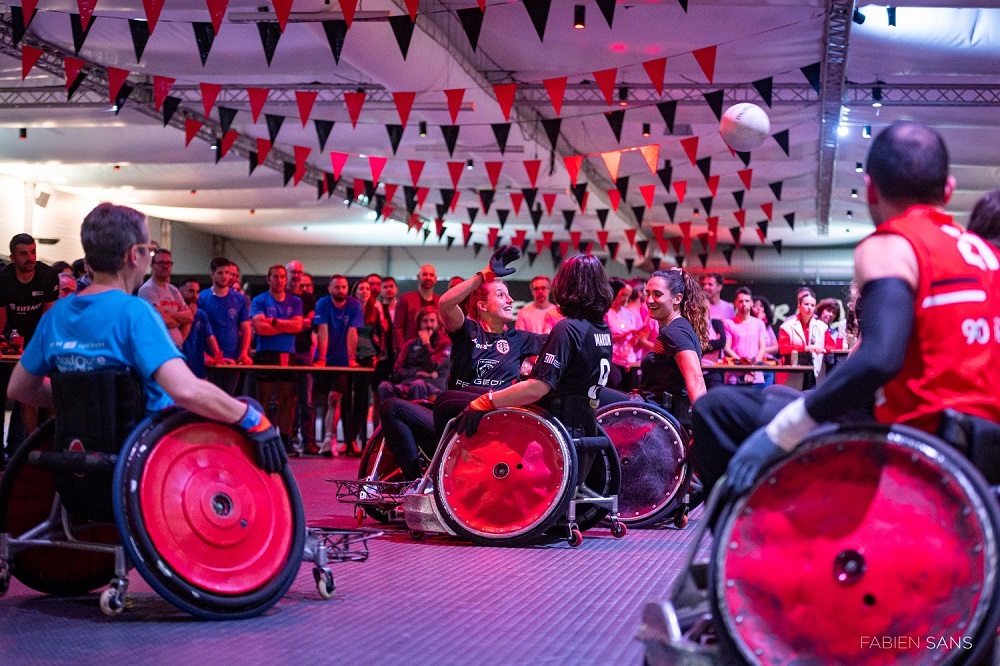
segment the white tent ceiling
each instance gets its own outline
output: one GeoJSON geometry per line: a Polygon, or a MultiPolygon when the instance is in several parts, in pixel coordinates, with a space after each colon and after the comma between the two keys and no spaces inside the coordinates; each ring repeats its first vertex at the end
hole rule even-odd
{"type": "MultiPolygon", "coordinates": [[[[868,144],[862,127],[877,129],[898,118],[918,118],[939,128],[947,140],[960,187],[952,208],[960,215],[997,182],[1000,159],[991,138],[1000,121],[1000,9],[976,9],[974,3],[913,1],[897,10],[897,27],[888,26],[886,7],[859,2],[866,23],[850,25],[845,85],[814,91],[800,69],[824,60],[829,11],[852,6],[839,0],[690,0],[687,13],[677,0],[617,1],[611,28],[593,0],[553,0],[542,42],[522,1],[487,2],[477,50],[473,52],[455,11],[476,6],[475,0],[421,0],[412,41],[405,61],[386,18],[407,14],[404,2],[365,0],[348,32],[337,64],[320,21],[341,18],[337,2],[294,0],[291,18],[268,67],[255,19],[275,20],[269,1],[232,0],[204,67],[191,23],[210,21],[204,0],[168,0],[138,65],[127,19],[145,17],[140,0],[99,0],[91,30],[78,57],[95,66],[71,102],[66,101],[61,56],[74,54],[69,14],[79,12],[73,0],[44,0],[22,42],[49,51],[22,83],[20,50],[12,45],[9,9],[0,30],[0,127],[0,172],[62,193],[90,195],[136,206],[151,215],[201,225],[212,234],[273,242],[352,245],[419,244],[425,240],[399,223],[376,223],[365,207],[344,205],[343,188],[358,178],[372,178],[366,155],[389,157],[380,181],[401,185],[394,201],[398,219],[406,219],[402,186],[411,184],[407,160],[426,161],[419,185],[432,189],[420,213],[435,243],[435,208],[440,190],[453,187],[446,162],[473,160],[473,168],[462,173],[459,207],[446,215],[446,234],[461,239],[468,208],[478,206],[477,190],[492,188],[483,162],[504,161],[492,210],[475,218],[472,242],[485,242],[489,227],[498,227],[496,209],[511,209],[510,195],[530,186],[522,160],[542,160],[538,192],[558,195],[553,211],[535,228],[525,206],[500,232],[505,239],[522,228],[530,241],[551,230],[557,241],[570,239],[560,211],[577,209],[572,228],[591,242],[601,227],[595,210],[609,207],[607,191],[615,187],[598,153],[660,143],[659,166],[670,160],[673,180],[687,182],[686,196],[673,221],[691,223],[694,237],[707,230],[703,198],[712,197],[704,176],[687,158],[679,140],[699,136],[697,158],[711,157],[711,174],[720,176],[711,215],[719,218],[718,250],[730,248],[744,163],[724,146],[704,93],[724,91],[726,106],[736,101],[764,102],[749,83],[772,76],[775,100],[769,113],[772,132],[789,130],[789,155],[771,138],[751,153],[752,186],[744,197],[744,244],[753,247],[781,241],[785,248],[846,248],[870,232],[857,172],[868,144]],[[172,94],[184,99],[174,121],[204,116],[199,83],[222,84],[223,90],[203,132],[186,148],[184,129],[164,125],[152,108],[152,76],[176,78],[172,94]],[[335,197],[318,199],[314,170],[298,187],[283,186],[282,159],[292,160],[293,146],[310,147],[309,165],[330,172],[330,150],[351,154],[335,197]],[[263,117],[253,124],[245,88],[272,89],[263,113],[286,116],[268,162],[249,175],[247,152],[269,133],[263,117]],[[842,95],[842,125],[830,185],[819,178],[823,101],[831,89],[842,95]],[[541,81],[562,76],[569,79],[555,159],[540,120],[557,117],[541,81]],[[501,155],[489,124],[505,122],[491,85],[519,83],[506,153],[501,155]],[[105,67],[127,68],[134,91],[118,115],[110,111],[103,76],[105,67]],[[239,110],[231,127],[241,135],[234,149],[216,165],[211,135],[219,136],[218,105],[239,110]],[[465,89],[457,147],[450,157],[439,126],[452,124],[445,101],[445,89],[465,89]],[[416,91],[416,102],[394,157],[385,125],[400,123],[391,92],[416,91]],[[570,191],[564,155],[588,155],[580,179],[589,183],[589,202],[583,215],[570,191]],[[352,127],[342,94],[359,86],[369,93],[357,126],[352,127]],[[613,107],[597,91],[592,72],[618,67],[613,107]],[[657,95],[641,63],[666,56],[665,93],[657,95]],[[319,91],[309,124],[302,126],[293,91],[319,91]],[[718,46],[712,83],[691,52],[718,46]],[[674,136],[670,134],[656,102],[679,99],[674,136]],[[773,220],[763,243],[755,232],[765,204],[773,204],[773,220]],[[620,143],[603,115],[612,110],[626,110],[620,143]],[[314,119],[336,122],[324,151],[320,150],[314,119]],[[830,215],[825,232],[817,213],[822,187],[829,187],[830,215]],[[574,4],[586,5],[586,29],[573,29],[574,4]],[[884,106],[872,107],[872,89],[879,80],[884,106]],[[627,107],[616,105],[621,86],[628,87],[627,107]],[[782,182],[780,201],[767,184],[782,182]],[[418,134],[418,121],[429,124],[427,137],[418,134]],[[19,127],[28,128],[28,140],[17,140],[19,127]],[[794,230],[783,218],[794,212],[794,230]]],[[[620,243],[619,260],[637,257],[624,232],[637,224],[630,208],[645,205],[638,187],[655,184],[654,206],[646,211],[637,238],[650,240],[649,256],[661,256],[651,229],[664,224],[666,238],[682,236],[662,204],[678,201],[636,152],[625,152],[619,175],[630,179],[625,201],[606,223],[610,241],[620,243]]],[[[823,252],[814,261],[843,264],[842,252],[823,252]]],[[[721,252],[710,256],[710,267],[727,267],[721,252]]],[[[706,252],[696,240],[690,255],[706,252]]]]}

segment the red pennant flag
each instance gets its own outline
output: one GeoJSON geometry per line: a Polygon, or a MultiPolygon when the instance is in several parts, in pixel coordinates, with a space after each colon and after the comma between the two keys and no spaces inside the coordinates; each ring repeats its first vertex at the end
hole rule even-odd
{"type": "Polygon", "coordinates": [[[504,163],[500,161],[490,161],[488,162],[484,162],[484,166],[486,170],[493,189],[497,188],[499,177],[504,163]]]}
{"type": "Polygon", "coordinates": [[[22,0],[21,6],[22,10],[24,25],[27,26],[29,25],[37,8],[37,0],[22,0]]]}
{"type": "Polygon", "coordinates": [[[554,193],[543,193],[542,198],[546,208],[547,213],[550,217],[553,214],[553,210],[557,195],[554,193]]]}
{"type": "Polygon", "coordinates": [[[733,213],[740,227],[745,227],[746,217],[746,210],[738,210],[733,213]]]}
{"type": "Polygon", "coordinates": [[[766,234],[763,229],[762,230],[759,226],[756,230],[758,236],[762,243],[766,243],[766,234]]]}
{"type": "Polygon", "coordinates": [[[477,3],[482,12],[485,12],[486,4],[486,0],[477,0],[477,3]]]}
{"type": "Polygon", "coordinates": [[[264,163],[272,145],[268,139],[259,138],[256,140],[257,146],[257,151],[258,155],[257,160],[258,165],[264,163]]]}
{"type": "Polygon", "coordinates": [[[543,83],[550,97],[554,111],[557,116],[561,114],[561,108],[563,103],[565,90],[568,80],[566,76],[543,80],[543,83]]]}
{"type": "MultiPolygon", "coordinates": [[[[85,63],[83,60],[65,55],[64,60],[64,64],[66,76],[66,87],[68,91],[70,87],[80,74],[85,63]]],[[[154,76],[154,99],[157,111],[159,111],[174,79],[166,79],[154,76]],[[161,97],[161,87],[163,84],[159,79],[163,79],[169,82],[161,97]]]]}
{"type": "Polygon", "coordinates": [[[398,184],[385,183],[384,186],[385,194],[385,198],[387,202],[391,202],[398,188],[398,184]]]}
{"type": "Polygon", "coordinates": [[[773,203],[769,202],[768,203],[762,204],[761,208],[764,213],[769,221],[773,221],[773,203]]]}
{"type": "MultiPolygon", "coordinates": [[[[26,45],[22,45],[22,80],[26,79],[31,70],[43,54],[43,50],[26,45]]],[[[112,97],[112,104],[114,101],[114,94],[112,97]]],[[[126,70],[126,77],[128,73],[126,70]]],[[[110,78],[110,69],[109,76],[110,78]]]]}
{"type": "Polygon", "coordinates": [[[691,254],[692,243],[692,239],[690,235],[682,237],[681,242],[685,249],[685,254],[691,254]]]}
{"type": "Polygon", "coordinates": [[[297,186],[301,181],[305,174],[306,170],[306,161],[311,151],[311,148],[300,146],[294,146],[294,153],[296,168],[293,179],[293,186],[297,186]]]}
{"type": "Polygon", "coordinates": [[[537,179],[541,163],[541,160],[525,160],[523,163],[532,188],[537,187],[537,179]]]}
{"type": "Polygon", "coordinates": [[[185,121],[185,134],[186,136],[185,147],[189,146],[194,137],[198,134],[203,124],[201,121],[186,116],[185,121]]]}
{"type": "Polygon", "coordinates": [[[107,71],[110,101],[113,105],[117,97],[130,72],[126,70],[112,67],[108,67],[107,71]]]}
{"type": "Polygon", "coordinates": [[[596,233],[597,238],[601,248],[603,249],[607,249],[607,244],[609,237],[609,232],[605,230],[598,230],[596,233]]]}
{"type": "Polygon", "coordinates": [[[717,232],[719,220],[718,216],[706,217],[706,222],[708,227],[709,233],[717,232]]]}
{"type": "Polygon", "coordinates": [[[518,192],[511,192],[509,195],[511,200],[514,211],[515,216],[519,215],[520,211],[524,198],[523,194],[518,192]]]}
{"type": "Polygon", "coordinates": [[[458,184],[462,174],[465,169],[465,163],[460,161],[455,162],[448,162],[447,164],[451,177],[454,188],[458,189],[458,184]]]}
{"type": "MultiPolygon", "coordinates": [[[[493,86],[494,93],[506,121],[510,121],[510,114],[514,101],[517,85],[516,83],[508,83],[504,84],[498,84],[493,86]]],[[[481,0],[484,4],[485,0],[481,0]]]]}
{"type": "Polygon", "coordinates": [[[335,152],[330,152],[331,158],[332,168],[335,180],[339,180],[341,176],[344,167],[348,159],[349,155],[345,153],[335,152]]]}
{"type": "Polygon", "coordinates": [[[580,155],[564,156],[564,162],[569,175],[571,184],[575,187],[577,185],[579,172],[584,158],[580,155]]]}
{"type": "Polygon", "coordinates": [[[569,231],[570,237],[571,247],[575,248],[579,247],[582,237],[582,231],[577,230],[569,231]]]}
{"type": "Polygon", "coordinates": [[[488,229],[487,242],[487,246],[492,249],[496,244],[500,231],[499,227],[489,227],[488,229]]]}
{"type": "Polygon", "coordinates": [[[749,190],[751,187],[751,182],[753,170],[748,168],[737,172],[746,189],[749,190]]]}
{"type": "Polygon", "coordinates": [[[435,218],[434,223],[435,221],[435,229],[439,240],[444,233],[444,220],[441,218],[435,218]]]}
{"type": "Polygon", "coordinates": [[[201,83],[200,87],[203,100],[203,105],[205,116],[209,116],[217,98],[221,90],[221,84],[201,83]]]}
{"type": "Polygon", "coordinates": [[[617,181],[622,151],[616,151],[601,152],[601,156],[606,166],[613,181],[617,181]]]}
{"type": "Polygon", "coordinates": [[[417,200],[418,208],[422,209],[429,193],[430,189],[425,187],[417,188],[417,200]]]}
{"type": "Polygon", "coordinates": [[[653,227],[655,240],[656,240],[662,254],[666,254],[668,246],[667,241],[664,236],[665,231],[665,227],[661,225],[653,227]]]}
{"type": "Polygon", "coordinates": [[[222,21],[228,5],[228,0],[205,0],[209,11],[215,34],[218,35],[220,30],[222,21]]]}
{"type": "Polygon", "coordinates": [[[592,241],[588,241],[585,246],[584,251],[585,254],[590,255],[593,253],[594,245],[592,241]]]}
{"type": "Polygon", "coordinates": [[[589,191],[585,191],[583,196],[581,199],[580,205],[581,213],[585,212],[586,207],[589,197],[589,191]]]}
{"type": "Polygon", "coordinates": [[[543,241],[543,247],[539,251],[546,248],[551,248],[554,238],[554,231],[548,230],[542,231],[543,241]]]}
{"type": "Polygon", "coordinates": [[[228,130],[220,142],[220,160],[224,157],[232,147],[239,136],[238,132],[234,130],[228,130]]]}
{"type": "Polygon", "coordinates": [[[457,124],[457,118],[460,111],[465,92],[464,88],[460,89],[449,89],[444,91],[447,99],[447,104],[451,119],[453,124],[457,124]]]}
{"type": "Polygon", "coordinates": [[[621,193],[616,189],[612,189],[607,192],[610,200],[610,204],[613,210],[617,212],[620,204],[621,198],[621,193]]]}
{"type": "Polygon", "coordinates": [[[450,208],[451,212],[454,213],[459,201],[461,194],[460,190],[456,189],[453,195],[450,208]]]}
{"type": "Polygon", "coordinates": [[[402,126],[405,128],[408,122],[408,118],[412,108],[415,98],[415,92],[393,92],[392,94],[402,126]]]}
{"type": "Polygon", "coordinates": [[[359,197],[365,193],[365,183],[363,179],[359,178],[353,178],[353,185],[355,198],[359,197]]]}
{"type": "Polygon", "coordinates": [[[708,248],[709,252],[715,252],[717,247],[718,234],[717,230],[710,230],[707,235],[708,239],[708,248]]]}
{"type": "Polygon", "coordinates": [[[142,2],[150,33],[151,34],[154,32],[158,19],[164,4],[165,0],[142,0],[142,2]]]}
{"type": "MultiPolygon", "coordinates": [[[[383,218],[387,221],[390,219],[395,210],[393,206],[387,203],[382,206],[382,208],[380,212],[383,218]]],[[[414,227],[414,221],[419,222],[419,216],[413,215],[407,220],[408,231],[414,227]]]]}
{"type": "Polygon", "coordinates": [[[387,157],[374,156],[372,155],[368,157],[373,182],[377,185],[379,181],[382,172],[387,162],[387,157]]]}
{"type": "Polygon", "coordinates": [[[655,191],[655,185],[650,184],[648,185],[644,185],[639,187],[640,192],[648,208],[652,208],[654,204],[653,203],[655,191]]]}
{"type": "Polygon", "coordinates": [[[658,160],[660,149],[660,144],[651,144],[637,148],[643,156],[651,173],[656,176],[658,160]]]}
{"type": "Polygon", "coordinates": [[[520,228],[515,231],[514,240],[514,245],[518,247],[523,247],[525,244],[527,230],[523,228],[520,228]]]}
{"type": "Polygon", "coordinates": [[[613,101],[615,82],[617,75],[617,68],[611,68],[609,69],[593,72],[595,80],[602,91],[604,95],[608,105],[612,105],[613,101]]]}
{"type": "Polygon", "coordinates": [[[293,0],[272,0],[280,30],[283,33],[286,27],[292,5],[293,0]]]}
{"type": "Polygon", "coordinates": [[[258,122],[261,113],[269,93],[269,89],[259,88],[248,88],[247,90],[250,107],[254,125],[258,122]]]}
{"type": "Polygon", "coordinates": [[[693,166],[696,165],[697,158],[697,154],[699,139],[698,135],[680,140],[680,143],[693,166]]]}
{"type": "Polygon", "coordinates": [[[419,0],[405,0],[405,4],[407,8],[411,21],[415,22],[419,3],[419,0]]]}
{"type": "MultiPolygon", "coordinates": [[[[176,79],[171,78],[154,75],[154,99],[155,109],[159,112],[176,79]]],[[[67,68],[67,76],[69,73],[69,57],[66,58],[67,68]]],[[[77,67],[77,72],[80,70],[77,67]]]]}
{"type": "Polygon", "coordinates": [[[662,96],[665,73],[665,68],[667,60],[664,56],[663,58],[646,61],[642,63],[645,70],[658,95],[662,96]]]}
{"type": "Polygon", "coordinates": [[[417,187],[419,179],[425,164],[425,162],[421,160],[408,160],[407,164],[411,175],[411,179],[414,187],[417,187]]]}
{"type": "Polygon", "coordinates": [[[568,255],[570,247],[570,243],[567,241],[560,241],[558,245],[560,253],[560,255],[564,257],[568,255]]]}
{"type": "Polygon", "coordinates": [[[303,128],[306,127],[311,112],[318,95],[318,91],[295,91],[295,96],[303,128]]]}
{"type": "Polygon", "coordinates": [[[462,223],[463,237],[463,243],[467,245],[471,237],[471,223],[462,223]]]}
{"type": "Polygon", "coordinates": [[[681,232],[683,237],[689,238],[691,234],[692,223],[690,221],[686,221],[678,224],[678,226],[681,232]]]}
{"type": "MultiPolygon", "coordinates": [[[[410,215],[407,221],[408,231],[415,230],[419,232],[423,225],[419,216],[414,213],[410,215]]],[[[394,208],[387,204],[382,208],[383,216],[387,219],[392,215],[394,208]]]]}
{"type": "Polygon", "coordinates": [[[339,0],[339,4],[346,23],[348,28],[351,27],[358,2],[358,0],[339,0]]]}
{"type": "Polygon", "coordinates": [[[715,62],[716,60],[717,46],[712,46],[693,51],[693,54],[701,69],[706,76],[709,83],[713,83],[715,62]]]}
{"type": "Polygon", "coordinates": [[[626,238],[630,246],[634,246],[637,230],[634,228],[625,228],[625,234],[626,238]]]}
{"type": "Polygon", "coordinates": [[[92,15],[97,3],[97,0],[77,0],[82,29],[86,32],[88,28],[92,15]]]}
{"type": "Polygon", "coordinates": [[[678,197],[679,203],[683,203],[685,198],[686,190],[686,181],[676,181],[672,183],[672,185],[674,190],[678,197]]]}
{"type": "Polygon", "coordinates": [[[356,128],[357,122],[367,94],[363,91],[357,92],[344,92],[344,100],[352,123],[352,127],[356,128]]]}
{"type": "Polygon", "coordinates": [[[707,183],[712,196],[714,198],[717,194],[718,188],[720,180],[720,175],[713,175],[708,178],[707,183]]]}

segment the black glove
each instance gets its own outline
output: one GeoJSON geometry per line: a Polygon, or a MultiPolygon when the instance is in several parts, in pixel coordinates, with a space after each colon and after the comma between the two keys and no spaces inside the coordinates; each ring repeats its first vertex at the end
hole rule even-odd
{"type": "Polygon", "coordinates": [[[517,269],[508,267],[509,264],[517,260],[521,257],[521,250],[515,246],[505,245],[501,245],[493,254],[490,259],[489,264],[490,270],[498,277],[503,277],[514,273],[517,269]]]}
{"type": "Polygon", "coordinates": [[[284,445],[278,432],[269,421],[256,401],[248,398],[243,398],[242,401],[247,403],[247,411],[241,421],[236,424],[245,434],[253,444],[255,462],[259,468],[269,473],[281,472],[287,464],[288,460],[284,445]]]}
{"type": "Polygon", "coordinates": [[[488,412],[474,409],[467,407],[458,417],[455,427],[455,432],[460,434],[464,433],[465,436],[470,438],[476,435],[481,420],[488,412]]]}
{"type": "Polygon", "coordinates": [[[726,483],[733,497],[746,492],[761,475],[764,470],[776,461],[789,454],[770,439],[764,427],[757,430],[748,438],[744,441],[728,464],[726,475],[726,483]]]}

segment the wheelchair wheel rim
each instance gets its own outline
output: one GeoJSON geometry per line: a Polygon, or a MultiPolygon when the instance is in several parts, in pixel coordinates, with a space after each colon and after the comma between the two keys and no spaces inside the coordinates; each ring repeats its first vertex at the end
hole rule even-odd
{"type": "Polygon", "coordinates": [[[899,663],[936,664],[967,657],[992,602],[997,552],[995,524],[982,491],[941,450],[923,439],[889,433],[884,441],[871,441],[846,432],[808,446],[775,469],[731,509],[716,550],[715,595],[726,630],[751,664],[848,663],[864,666],[899,663]]]}
{"type": "Polygon", "coordinates": [[[449,443],[437,475],[443,507],[460,527],[475,536],[487,539],[512,539],[536,531],[542,532],[557,518],[556,513],[567,493],[572,465],[567,440],[553,426],[529,410],[504,410],[484,416],[475,437],[456,436],[449,443]]]}
{"type": "Polygon", "coordinates": [[[224,595],[246,594],[263,586],[276,577],[286,564],[292,539],[288,526],[293,522],[292,510],[281,475],[264,475],[254,466],[249,442],[233,429],[223,425],[203,422],[185,425],[169,432],[156,442],[146,461],[139,486],[140,511],[148,536],[158,555],[176,574],[190,585],[224,595]]]}

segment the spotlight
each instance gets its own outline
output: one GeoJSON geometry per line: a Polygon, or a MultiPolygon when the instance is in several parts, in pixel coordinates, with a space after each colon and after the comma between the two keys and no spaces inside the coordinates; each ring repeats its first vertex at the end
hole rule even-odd
{"type": "Polygon", "coordinates": [[[117,172],[121,170],[121,169],[120,165],[114,165],[113,167],[113,171],[117,172]]]}
{"type": "MultiPolygon", "coordinates": [[[[863,173],[863,166],[862,162],[857,162],[856,164],[855,171],[859,173],[863,173]]],[[[870,132],[869,134],[864,134],[862,135],[866,137],[870,136],[870,132]]]]}
{"type": "Polygon", "coordinates": [[[866,19],[866,16],[862,13],[861,13],[856,7],[853,12],[852,19],[853,22],[859,25],[863,25],[866,19]]]}
{"type": "Polygon", "coordinates": [[[473,170],[474,166],[474,162],[471,158],[467,160],[466,165],[466,169],[469,170],[473,170]]]}
{"type": "Polygon", "coordinates": [[[838,136],[843,137],[847,137],[849,133],[849,128],[845,125],[839,125],[837,130],[838,136]]]}
{"type": "Polygon", "coordinates": [[[871,133],[871,125],[864,125],[863,128],[862,134],[863,138],[871,138],[872,134],[871,133]]]}
{"type": "Polygon", "coordinates": [[[27,138],[27,128],[20,128],[19,131],[19,139],[22,140],[26,140],[27,138]]]}
{"type": "Polygon", "coordinates": [[[651,131],[650,123],[643,123],[642,128],[642,136],[647,137],[651,136],[650,135],[651,131]]]}
{"type": "Polygon", "coordinates": [[[890,6],[886,8],[888,19],[888,25],[891,27],[896,27],[896,7],[890,6]]]}
{"type": "Polygon", "coordinates": [[[586,9],[585,5],[574,5],[574,20],[573,27],[578,30],[583,30],[586,26],[586,9]]]}
{"type": "Polygon", "coordinates": [[[851,190],[851,197],[854,198],[858,198],[858,191],[856,188],[851,190]]]}
{"type": "Polygon", "coordinates": [[[190,192],[191,195],[193,196],[197,194],[197,190],[195,189],[191,189],[190,192]]]}
{"type": "Polygon", "coordinates": [[[419,121],[419,137],[427,137],[427,125],[426,121],[419,121]]]}
{"type": "Polygon", "coordinates": [[[853,212],[852,210],[848,210],[847,209],[846,214],[847,219],[852,219],[853,217],[853,212]]]}
{"type": "Polygon", "coordinates": [[[882,88],[879,86],[874,86],[872,89],[872,95],[873,101],[872,105],[874,108],[878,108],[882,106],[882,88]]]}
{"type": "Polygon", "coordinates": [[[628,102],[628,86],[621,86],[618,91],[619,103],[620,106],[627,106],[628,102]]]}
{"type": "Polygon", "coordinates": [[[250,209],[249,212],[250,215],[255,215],[255,209],[250,209]]]}
{"type": "Polygon", "coordinates": [[[693,211],[693,217],[699,217],[700,213],[700,212],[699,208],[694,208],[693,211]]]}

